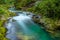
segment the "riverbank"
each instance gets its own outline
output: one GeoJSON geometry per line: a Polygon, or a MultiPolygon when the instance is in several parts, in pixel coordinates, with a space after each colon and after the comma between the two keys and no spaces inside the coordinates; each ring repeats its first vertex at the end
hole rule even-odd
{"type": "Polygon", "coordinates": [[[0,40],[7,40],[6,36],[5,38],[7,30],[4,25],[5,25],[5,23],[9,17],[11,17],[15,15],[15,14],[8,11],[8,5],[3,5],[5,4],[1,5],[0,6],[0,40]]]}
{"type": "Polygon", "coordinates": [[[43,17],[39,19],[41,20],[37,22],[39,24],[43,26],[42,28],[49,32],[53,38],[56,37],[60,37],[60,33],[59,35],[60,32],[59,32],[60,20],[53,20],[49,18],[43,17]]]}
{"type": "Polygon", "coordinates": [[[38,18],[35,17],[38,15],[34,15],[36,16],[32,16],[34,17],[32,18],[35,23],[37,23],[42,26],[41,28],[45,30],[50,33],[50,34],[52,37],[53,38],[59,38],[60,36],[60,32],[59,31],[60,29],[59,28],[60,24],[60,20],[54,20],[49,18],[43,17],[45,16],[40,16],[40,18],[36,17],[38,18]]]}

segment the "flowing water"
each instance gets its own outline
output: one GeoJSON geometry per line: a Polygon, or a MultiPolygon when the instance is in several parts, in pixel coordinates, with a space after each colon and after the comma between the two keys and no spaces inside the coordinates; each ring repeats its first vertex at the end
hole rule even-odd
{"type": "Polygon", "coordinates": [[[47,33],[49,32],[47,32],[41,28],[41,26],[33,22],[31,17],[27,15],[26,16],[26,12],[22,13],[24,12],[20,13],[18,14],[20,15],[12,17],[8,22],[7,24],[6,22],[6,28],[8,29],[6,37],[11,40],[52,40],[51,36],[47,33]]]}

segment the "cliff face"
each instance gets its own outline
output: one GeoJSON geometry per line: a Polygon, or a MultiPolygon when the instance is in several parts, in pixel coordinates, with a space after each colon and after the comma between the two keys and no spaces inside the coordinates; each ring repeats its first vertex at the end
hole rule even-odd
{"type": "Polygon", "coordinates": [[[40,21],[38,21],[33,18],[37,23],[42,24],[43,24],[44,28],[49,32],[52,34],[55,34],[52,36],[58,37],[59,34],[58,34],[60,30],[60,18],[59,20],[60,16],[60,10],[59,12],[60,8],[60,2],[59,4],[60,0],[16,0],[15,5],[16,9],[21,10],[32,12],[37,15],[43,16],[38,20],[40,21]]]}

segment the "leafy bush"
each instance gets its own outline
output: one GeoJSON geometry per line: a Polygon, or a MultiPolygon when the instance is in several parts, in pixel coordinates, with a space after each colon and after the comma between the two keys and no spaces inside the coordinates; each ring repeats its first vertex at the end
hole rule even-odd
{"type": "Polygon", "coordinates": [[[36,11],[47,17],[52,18],[60,18],[60,0],[42,0],[44,1],[40,1],[37,5],[36,7],[35,5],[35,11],[36,11]]]}
{"type": "Polygon", "coordinates": [[[16,0],[15,4],[16,8],[19,8],[17,9],[28,6],[29,4],[35,2],[37,0],[16,0]]]}
{"type": "Polygon", "coordinates": [[[7,6],[1,5],[0,6],[0,40],[6,40],[8,39],[4,36],[6,36],[6,32],[7,30],[4,26],[4,24],[6,21],[8,17],[15,15],[14,13],[9,12],[7,8],[5,7],[7,6]]]}

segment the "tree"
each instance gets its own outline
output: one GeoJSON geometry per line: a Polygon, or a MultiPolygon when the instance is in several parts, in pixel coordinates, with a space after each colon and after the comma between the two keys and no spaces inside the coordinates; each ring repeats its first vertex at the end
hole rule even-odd
{"type": "Polygon", "coordinates": [[[44,1],[40,1],[35,8],[35,11],[38,7],[40,9],[36,12],[38,12],[47,17],[52,18],[60,18],[60,10],[59,12],[60,8],[60,0],[42,0],[44,1]]]}
{"type": "Polygon", "coordinates": [[[59,19],[60,17],[60,0],[40,0],[42,1],[38,1],[35,6],[34,6],[30,8],[28,8],[28,10],[38,14],[42,14],[40,15],[45,16],[49,18],[56,19],[56,18],[59,19]]]}
{"type": "Polygon", "coordinates": [[[28,6],[29,4],[36,1],[37,0],[15,0],[15,7],[18,9],[28,6]]]}

